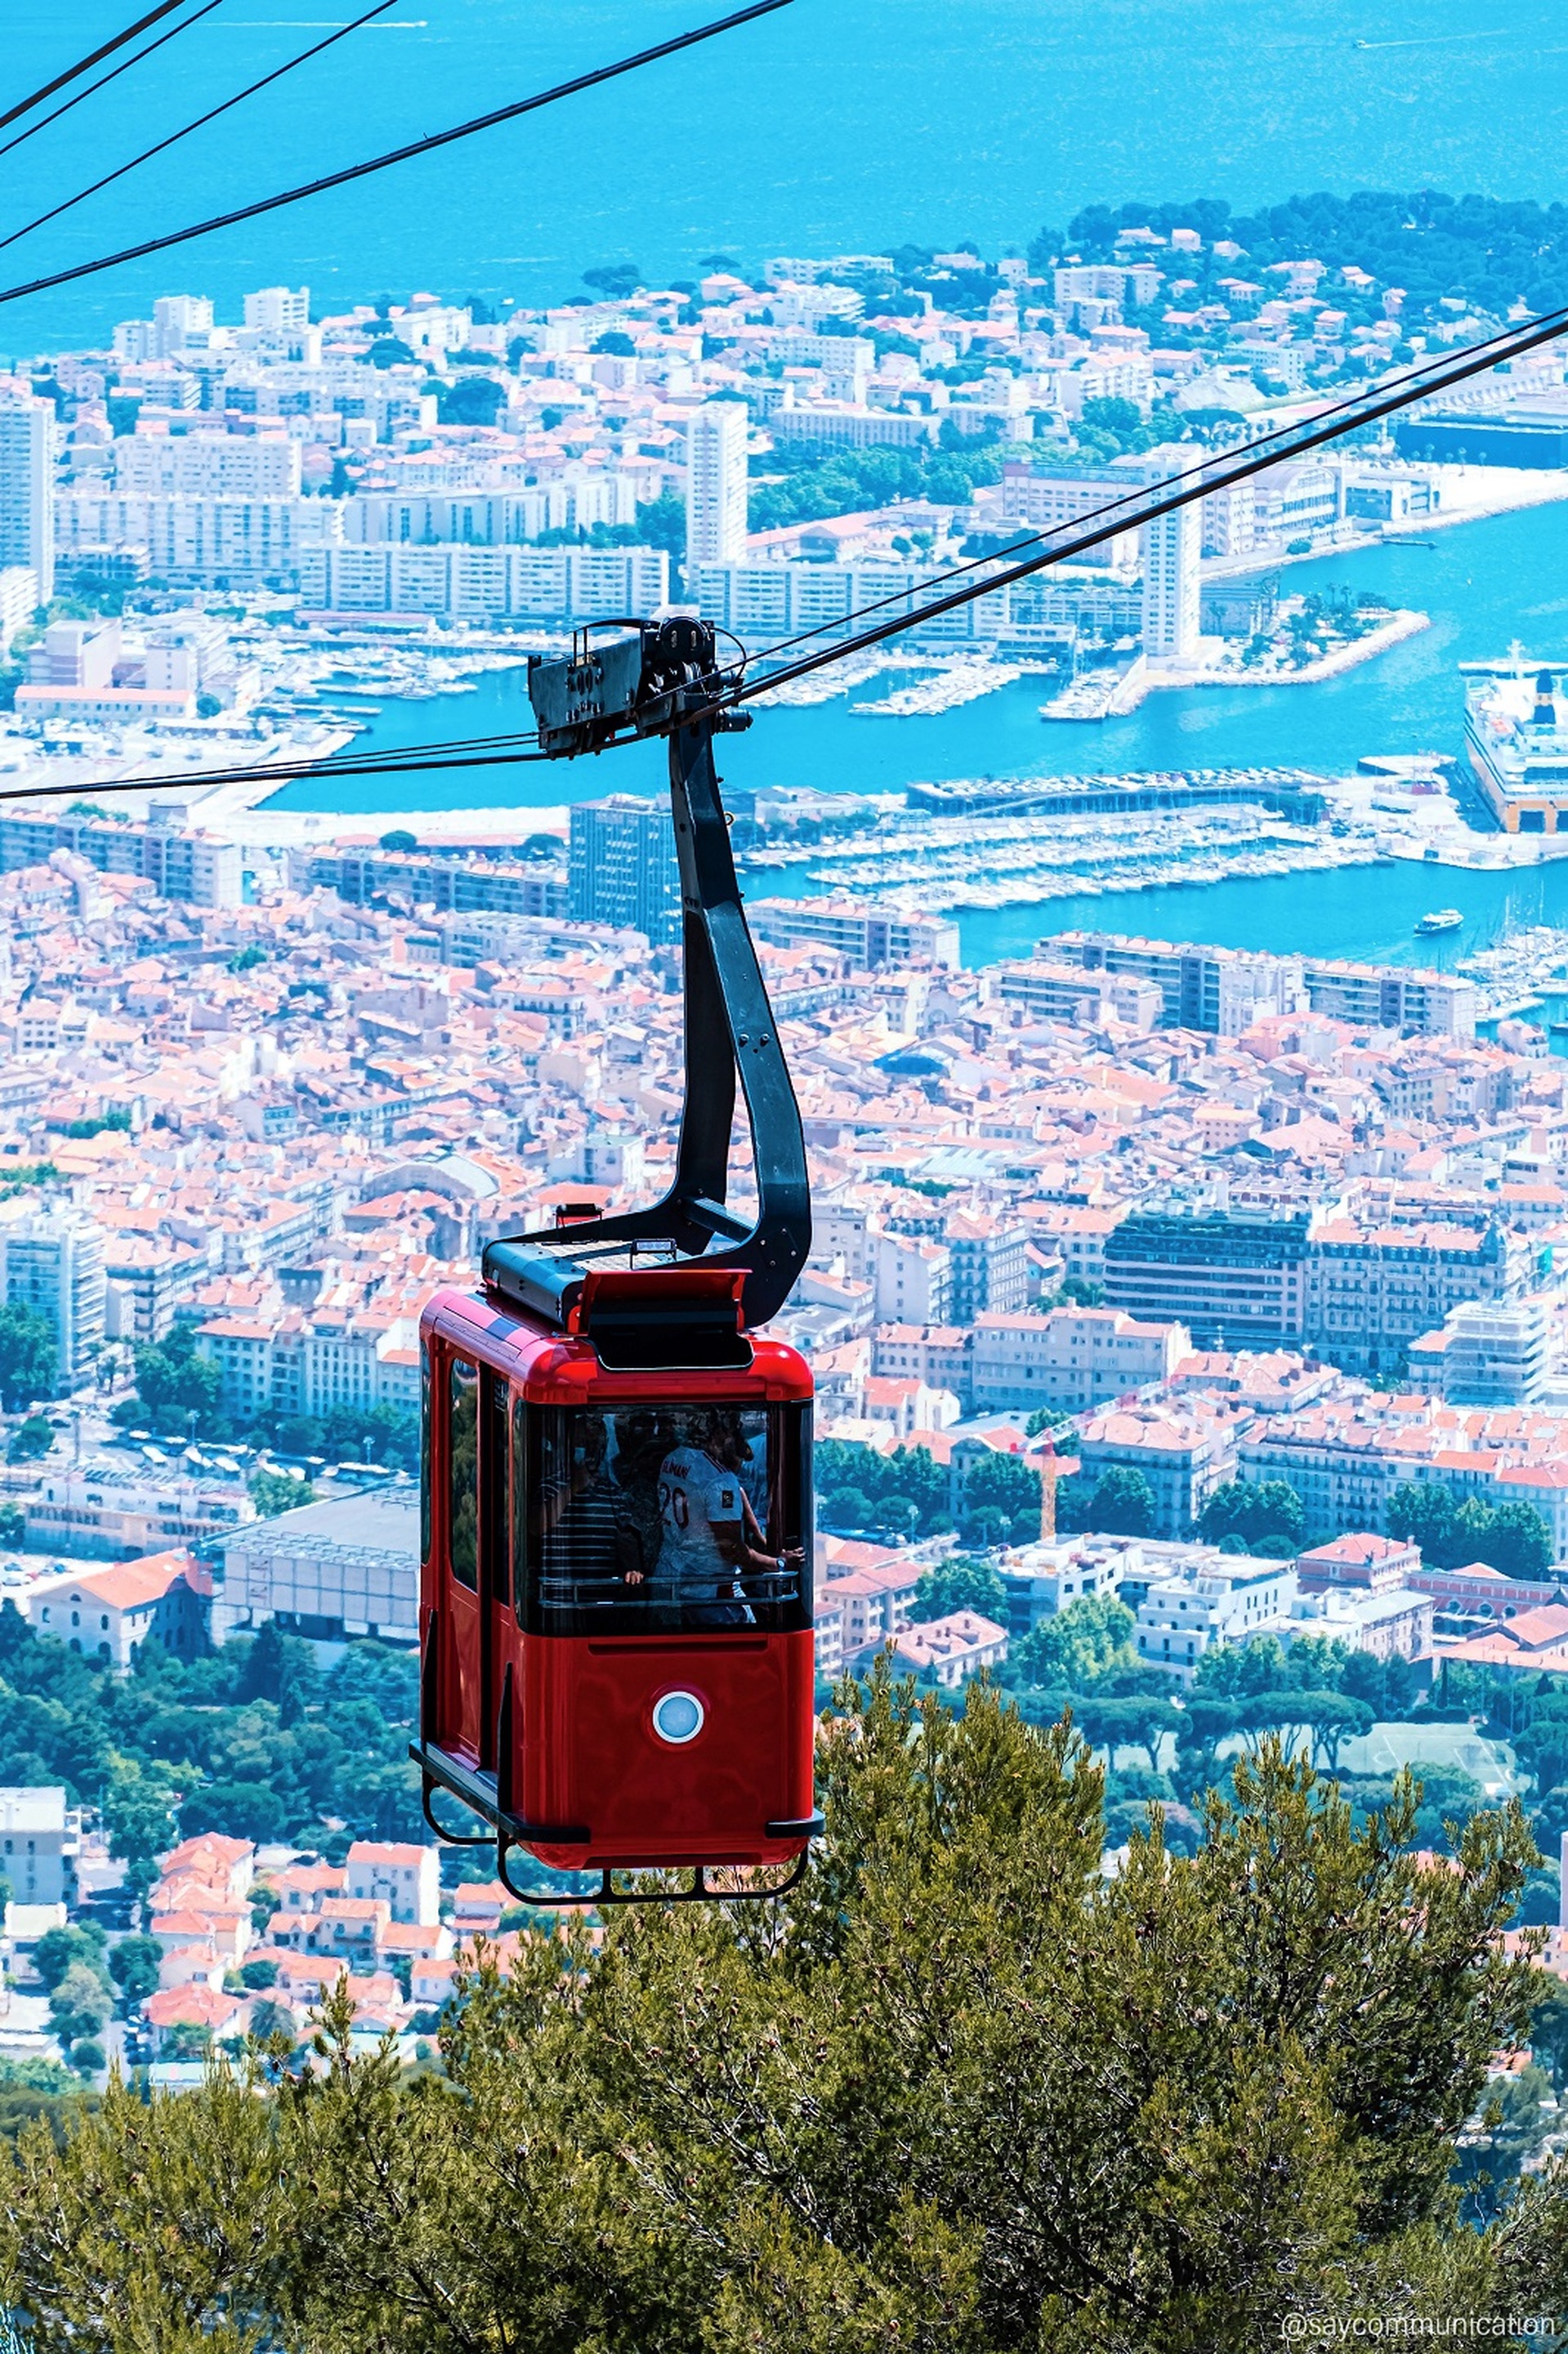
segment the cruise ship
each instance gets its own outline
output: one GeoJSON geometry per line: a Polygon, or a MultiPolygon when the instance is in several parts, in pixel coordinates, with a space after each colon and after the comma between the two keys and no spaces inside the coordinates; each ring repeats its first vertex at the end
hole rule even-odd
{"type": "Polygon", "coordinates": [[[1467,691],[1466,704],[1466,751],[1482,799],[1505,832],[1523,833],[1568,832],[1568,714],[1561,708],[1552,672],[1520,665],[1512,671],[1477,678],[1467,691]]]}

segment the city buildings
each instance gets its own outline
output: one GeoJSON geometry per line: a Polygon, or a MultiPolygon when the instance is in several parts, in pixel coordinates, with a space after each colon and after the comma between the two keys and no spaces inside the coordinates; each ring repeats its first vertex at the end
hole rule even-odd
{"type": "Polygon", "coordinates": [[[593,924],[630,927],[658,947],[674,941],[680,934],[680,886],[672,820],[666,802],[621,793],[593,801],[574,803],[570,814],[568,905],[573,918],[593,924]]]}

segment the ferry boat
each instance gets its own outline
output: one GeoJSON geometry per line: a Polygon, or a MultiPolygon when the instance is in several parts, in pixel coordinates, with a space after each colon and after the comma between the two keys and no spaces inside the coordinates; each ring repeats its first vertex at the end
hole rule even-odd
{"type": "Polygon", "coordinates": [[[1426,913],[1418,920],[1414,928],[1417,936],[1427,936],[1446,933],[1461,928],[1464,920],[1461,911],[1451,907],[1426,913]]]}
{"type": "Polygon", "coordinates": [[[1467,759],[1486,808],[1507,832],[1555,834],[1568,830],[1568,725],[1560,715],[1552,669],[1535,669],[1516,648],[1510,662],[1475,678],[1466,695],[1466,744],[1467,759]]]}

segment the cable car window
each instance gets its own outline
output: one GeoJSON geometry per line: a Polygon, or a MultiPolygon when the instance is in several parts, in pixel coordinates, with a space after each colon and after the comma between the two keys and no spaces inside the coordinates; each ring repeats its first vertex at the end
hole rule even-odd
{"type": "Polygon", "coordinates": [[[429,1352],[422,1339],[419,1352],[420,1398],[421,1402],[419,1472],[420,1481],[420,1562],[428,1561],[431,1551],[430,1385],[429,1352]]]}
{"type": "Polygon", "coordinates": [[[526,1407],[526,1470],[518,1522],[518,1616],[530,1632],[567,1634],[800,1628],[810,1623],[810,1535],[802,1518],[805,1409],[711,1406],[608,1410],[526,1407]]]}
{"type": "Polygon", "coordinates": [[[510,1600],[510,1557],[508,1542],[509,1395],[506,1379],[487,1369],[482,1373],[482,1394],[484,1403],[481,1468],[482,1518],[481,1533],[487,1589],[494,1602],[504,1604],[510,1600]]]}
{"type": "Polygon", "coordinates": [[[450,1365],[448,1448],[449,1465],[449,1553],[453,1579],[464,1587],[478,1591],[478,1375],[474,1367],[455,1357],[450,1365]]]}

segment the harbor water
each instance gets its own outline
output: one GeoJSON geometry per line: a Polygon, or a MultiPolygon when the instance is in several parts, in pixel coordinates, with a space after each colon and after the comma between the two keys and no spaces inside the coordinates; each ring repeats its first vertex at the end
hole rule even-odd
{"type": "MultiPolygon", "coordinates": [[[[959,709],[924,717],[856,717],[850,705],[885,694],[893,673],[817,707],[762,709],[750,732],[722,742],[722,769],[731,785],[882,792],[924,779],[1291,764],[1349,774],[1363,753],[1461,751],[1464,684],[1458,663],[1499,656],[1517,636],[1532,653],[1568,652],[1568,504],[1551,504],[1436,532],[1425,545],[1393,544],[1295,565],[1281,578],[1290,589],[1345,582],[1429,613],[1431,628],[1340,677],[1310,685],[1160,692],[1128,718],[1083,726],[1044,724],[1037,714],[1049,683],[1029,675],[959,709]]],[[[1392,863],[1315,874],[1095,895],[959,917],[966,961],[1023,952],[1043,934],[1077,925],[1365,959],[1452,962],[1495,937],[1510,917],[1568,924],[1568,864],[1499,875],[1392,863]],[[1413,926],[1428,908],[1452,904],[1466,916],[1464,930],[1417,943],[1413,926]]],[[[334,779],[331,767],[278,794],[271,807],[325,811],[551,806],[614,790],[663,791],[663,754],[653,744],[586,761],[456,770],[404,779],[334,779]]],[[[379,749],[516,729],[529,724],[523,672],[485,673],[464,696],[381,704],[354,749],[379,749]]],[[[796,869],[749,887],[799,896],[815,887],[796,869]]]]}

